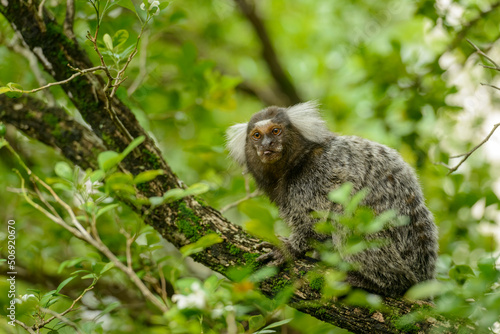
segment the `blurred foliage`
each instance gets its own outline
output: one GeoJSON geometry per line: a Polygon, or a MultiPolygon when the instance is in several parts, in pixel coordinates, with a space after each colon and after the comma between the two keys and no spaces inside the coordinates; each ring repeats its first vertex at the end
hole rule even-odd
{"type": "MultiPolygon", "coordinates": [[[[313,1],[255,1],[256,10],[263,19],[283,65],[304,99],[317,99],[333,132],[358,135],[396,148],[418,172],[428,204],[439,226],[440,250],[438,281],[411,289],[409,298],[422,298],[435,294],[436,312],[453,317],[469,317],[483,329],[493,329],[500,316],[499,232],[500,162],[492,143],[475,152],[458,171],[448,176],[446,168],[435,163],[455,164],[450,155],[466,152],[481,141],[498,118],[499,92],[480,83],[498,84],[498,72],[478,66],[490,63],[478,57],[464,38],[468,38],[500,63],[499,3],[485,0],[439,1],[313,1]]],[[[19,195],[20,181],[13,168],[23,170],[9,152],[3,148],[0,152],[0,185],[2,258],[6,258],[7,219],[16,219],[18,319],[28,322],[43,306],[62,313],[91,283],[80,270],[98,277],[95,287],[83,297],[79,311],[69,314],[86,332],[204,333],[272,331],[284,326],[297,333],[340,333],[345,332],[284,306],[290,294],[269,301],[256,292],[258,281],[249,272],[231,282],[198,266],[163,241],[152,228],[145,226],[131,210],[109,197],[98,223],[101,240],[124,261],[127,243],[123,231],[139,234],[132,246],[134,268],[142,278],[165,277],[171,310],[159,317],[124,274],[116,269],[102,270],[109,261],[98,252],[40,214],[19,195]]],[[[153,134],[173,170],[188,184],[203,183],[211,189],[201,196],[210,205],[219,209],[246,195],[246,184],[240,168],[230,161],[224,148],[225,129],[236,122],[243,122],[266,104],[257,97],[268,96],[279,102],[280,96],[261,54],[261,45],[253,29],[232,0],[173,1],[160,9],[146,27],[138,53],[126,72],[128,78],[116,94],[129,105],[144,127],[153,134]]],[[[75,194],[85,190],[83,179],[70,177],[74,171],[57,152],[28,138],[7,125],[5,136],[32,171],[52,185],[77,212],[85,207],[75,194]],[[64,174],[74,183],[59,181],[64,174]]],[[[136,14],[117,4],[103,15],[99,39],[109,64],[115,64],[134,45],[142,26],[136,14]]],[[[4,18],[0,17],[0,88],[14,82],[27,90],[42,86],[36,71],[41,68],[18,51],[19,41],[4,18]]],[[[256,197],[224,213],[233,223],[248,226],[253,230],[288,233],[276,210],[265,197],[256,197]]],[[[86,31],[96,31],[96,14],[87,1],[76,1],[75,35],[96,65],[99,59],[85,39],[86,31]]],[[[338,283],[342,273],[331,271],[324,274],[326,284],[320,286],[329,297],[346,292],[338,283]]],[[[17,332],[4,319],[8,285],[5,278],[0,279],[0,325],[6,333],[17,332]]],[[[78,118],[78,113],[58,86],[49,90],[56,103],[78,118]]],[[[65,19],[64,1],[50,0],[44,4],[60,23],[65,19]]],[[[376,308],[380,301],[373,296],[357,292],[346,299],[376,308]]],[[[401,319],[402,327],[434,311],[423,310],[401,319]]],[[[73,329],[55,322],[51,329],[70,334],[73,329]]],[[[133,181],[117,177],[114,184],[119,188],[133,181]]],[[[102,158],[113,166],[118,153],[102,158]]],[[[135,7],[143,21],[146,16],[136,2],[135,7]]],[[[38,92],[39,99],[50,100],[46,92],[38,92]]],[[[53,80],[45,74],[41,75],[48,83],[53,80]]],[[[111,183],[104,191],[113,192],[111,183]]]]}

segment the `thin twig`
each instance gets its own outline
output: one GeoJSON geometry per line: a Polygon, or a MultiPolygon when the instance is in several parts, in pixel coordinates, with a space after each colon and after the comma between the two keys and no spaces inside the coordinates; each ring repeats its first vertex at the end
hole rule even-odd
{"type": "Polygon", "coordinates": [[[111,98],[115,95],[116,91],[121,84],[127,78],[122,78],[123,75],[130,63],[137,53],[141,38],[144,32],[145,28],[146,25],[151,18],[147,18],[149,19],[142,25],[141,30],[137,38],[137,40],[134,49],[129,55],[126,62],[122,68],[118,73],[116,79],[116,81],[111,92],[110,96],[111,98]]]}
{"type": "Polygon", "coordinates": [[[492,69],[498,71],[500,71],[500,68],[492,66],[481,64],[479,65],[481,66],[488,69],[492,69]]]}
{"type": "MultiPolygon", "coordinates": [[[[105,62],[104,58],[98,47],[97,43],[97,39],[99,31],[100,25],[100,18],[98,21],[94,36],[92,36],[90,32],[87,32],[87,38],[92,42],[94,49],[98,56],[107,78],[107,81],[103,89],[104,94],[106,103],[105,108],[108,113],[113,121],[120,131],[131,143],[134,139],[130,133],[125,127],[117,115],[111,104],[111,100],[112,96],[108,91],[110,87],[117,88],[113,84],[114,79],[115,80],[119,81],[119,77],[114,78],[105,62]]],[[[99,18],[99,14],[98,8],[91,2],[96,10],[97,17],[99,18]]],[[[136,150],[133,151],[136,152],[136,150]]]]}
{"type": "MultiPolygon", "coordinates": [[[[25,47],[21,41],[23,36],[19,33],[17,31],[10,43],[6,43],[7,48],[21,55],[28,60],[29,66],[36,79],[40,86],[44,86],[48,84],[47,83],[40,69],[38,61],[35,55],[29,48],[25,47]]],[[[44,96],[47,100],[48,105],[51,106],[55,105],[55,99],[51,92],[47,90],[42,92],[44,96]]]]}
{"type": "Polygon", "coordinates": [[[493,88],[497,90],[500,90],[500,87],[493,85],[485,83],[480,83],[481,85],[486,86],[493,88]]]}
{"type": "Polygon", "coordinates": [[[24,329],[31,334],[35,334],[35,331],[34,331],[27,325],[20,321],[16,319],[15,318],[15,323],[19,325],[24,329]]]}
{"type": "Polygon", "coordinates": [[[64,323],[72,327],[76,332],[77,333],[81,334],[82,332],[78,326],[77,324],[65,317],[52,310],[45,308],[40,308],[41,311],[52,315],[59,320],[64,323]]]}
{"type": "MultiPolygon", "coordinates": [[[[95,278],[91,285],[82,292],[72,303],[69,308],[64,311],[61,313],[55,314],[51,312],[50,313],[54,314],[53,316],[43,321],[42,323],[33,325],[33,330],[37,330],[45,326],[52,321],[57,318],[57,319],[61,319],[61,317],[63,317],[68,313],[74,310],[75,305],[80,301],[87,292],[93,289],[97,281],[95,278]]],[[[46,310],[48,309],[43,309],[46,310]]]]}
{"type": "Polygon", "coordinates": [[[457,170],[474,152],[489,140],[496,130],[500,125],[500,123],[496,123],[493,127],[489,134],[484,138],[482,142],[475,146],[474,148],[467,152],[463,154],[452,156],[449,158],[458,158],[463,157],[457,165],[453,167],[449,167],[443,164],[445,166],[449,169],[448,175],[449,175],[457,170]]]}
{"type": "Polygon", "coordinates": [[[64,80],[56,82],[52,82],[44,86],[33,89],[28,91],[24,90],[20,90],[13,88],[13,91],[18,91],[20,92],[29,94],[30,93],[34,93],[48,88],[54,86],[65,84],[69,82],[75,78],[84,74],[94,72],[101,70],[105,70],[106,69],[102,66],[98,66],[90,68],[89,68],[82,70],[77,70],[79,71],[68,78],[64,80]]]}
{"type": "Polygon", "coordinates": [[[500,68],[495,61],[491,58],[478,47],[471,41],[468,39],[465,40],[477,51],[475,52],[487,59],[488,61],[494,65],[494,67],[488,67],[487,65],[483,65],[483,66],[488,68],[492,68],[496,70],[500,70],[500,68]]]}
{"type": "Polygon", "coordinates": [[[232,208],[235,207],[241,203],[245,201],[258,196],[262,194],[261,193],[259,190],[257,190],[236,201],[225,206],[219,210],[222,214],[223,213],[232,208]]]}

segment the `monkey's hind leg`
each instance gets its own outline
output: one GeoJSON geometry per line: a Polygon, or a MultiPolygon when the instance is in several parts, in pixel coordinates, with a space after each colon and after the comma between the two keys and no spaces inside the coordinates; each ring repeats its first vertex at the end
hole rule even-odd
{"type": "Polygon", "coordinates": [[[397,297],[404,295],[407,290],[418,282],[417,278],[411,269],[404,263],[402,258],[396,253],[389,252],[391,256],[381,249],[365,251],[350,257],[349,262],[353,263],[357,269],[348,272],[346,280],[351,286],[363,289],[370,292],[379,294],[384,296],[397,297]]]}

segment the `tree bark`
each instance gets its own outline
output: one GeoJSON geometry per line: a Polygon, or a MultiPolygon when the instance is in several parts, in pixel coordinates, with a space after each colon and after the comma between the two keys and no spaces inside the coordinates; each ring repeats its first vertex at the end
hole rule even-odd
{"type": "MultiPolygon", "coordinates": [[[[93,73],[76,78],[62,87],[91,129],[78,123],[60,108],[50,108],[37,99],[25,96],[14,101],[0,95],[0,120],[9,123],[33,138],[53,147],[72,162],[85,168],[97,168],[96,155],[105,150],[121,151],[131,142],[119,129],[109,113],[105,112],[106,98],[103,92],[104,80],[93,73]]],[[[152,210],[136,209],[146,223],[152,226],[168,241],[179,248],[197,240],[206,234],[215,232],[221,236],[222,242],[192,256],[195,260],[226,276],[229,268],[248,265],[257,268],[256,258],[261,255],[256,246],[262,241],[250,235],[224,218],[218,211],[192,197],[188,197],[176,202],[159,206],[152,210]]],[[[324,300],[316,289],[312,288],[306,273],[315,268],[314,262],[303,259],[295,262],[292,266],[280,270],[279,274],[262,282],[259,287],[263,294],[272,298],[285,286],[293,283],[296,287],[289,305],[324,321],[357,333],[392,333],[427,332],[433,328],[444,328],[451,333],[457,332],[459,326],[444,319],[427,319],[408,328],[400,328],[395,323],[400,316],[422,307],[422,303],[414,303],[404,300],[384,298],[384,310],[370,310],[366,308],[349,306],[339,301],[324,300]]],[[[46,11],[41,18],[37,12],[38,3],[9,0],[7,6],[1,4],[0,11],[10,23],[12,27],[23,39],[26,46],[36,55],[46,71],[58,81],[66,79],[74,73],[67,65],[83,69],[92,67],[88,57],[78,44],[64,35],[62,27],[46,11]]],[[[146,140],[138,148],[141,154],[130,154],[121,164],[121,169],[135,175],[145,170],[162,169],[165,173],[140,190],[138,196],[161,196],[166,191],[183,185],[164,160],[159,150],[128,108],[115,96],[110,102],[117,116],[133,137],[145,136],[146,140]]]]}

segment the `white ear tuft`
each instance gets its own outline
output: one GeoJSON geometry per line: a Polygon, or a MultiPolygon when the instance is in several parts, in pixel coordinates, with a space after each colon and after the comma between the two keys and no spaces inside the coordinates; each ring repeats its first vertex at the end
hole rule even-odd
{"type": "Polygon", "coordinates": [[[247,128],[248,124],[246,123],[239,123],[232,126],[228,129],[226,133],[227,143],[226,145],[230,153],[230,156],[238,163],[243,166],[246,164],[245,149],[247,128]]]}
{"type": "Polygon", "coordinates": [[[290,121],[306,139],[314,142],[321,143],[331,136],[331,133],[328,129],[324,120],[322,119],[318,109],[319,105],[316,101],[308,101],[310,102],[301,103],[288,108],[286,112],[290,121]]]}

